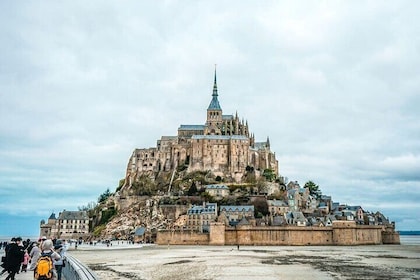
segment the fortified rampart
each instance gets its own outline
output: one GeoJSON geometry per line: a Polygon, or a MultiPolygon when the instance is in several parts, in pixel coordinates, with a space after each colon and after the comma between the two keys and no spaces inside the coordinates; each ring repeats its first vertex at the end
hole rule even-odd
{"type": "Polygon", "coordinates": [[[391,244],[400,244],[399,235],[395,231],[386,229],[382,226],[372,226],[358,225],[354,222],[342,221],[333,222],[333,227],[307,227],[289,226],[281,227],[263,226],[255,227],[247,225],[234,227],[226,227],[221,223],[213,223],[210,227],[210,234],[200,233],[189,231],[180,231],[162,230],[158,232],[156,243],[162,245],[166,244],[177,245],[249,245],[272,246],[297,245],[368,245],[391,244]]]}

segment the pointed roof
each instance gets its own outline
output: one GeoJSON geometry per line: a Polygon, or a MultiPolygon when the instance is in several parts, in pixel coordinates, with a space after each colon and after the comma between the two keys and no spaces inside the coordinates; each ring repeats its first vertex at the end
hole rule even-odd
{"type": "Polygon", "coordinates": [[[237,225],[239,226],[244,225],[250,225],[250,223],[245,217],[244,215],[237,225]]]}
{"type": "Polygon", "coordinates": [[[218,97],[217,83],[216,76],[216,68],[215,70],[214,79],[214,83],[213,90],[212,99],[207,110],[222,110],[217,97],[218,97]]]}

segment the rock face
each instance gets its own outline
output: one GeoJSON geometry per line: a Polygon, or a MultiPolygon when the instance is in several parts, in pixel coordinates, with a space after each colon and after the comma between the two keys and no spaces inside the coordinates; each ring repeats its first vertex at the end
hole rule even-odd
{"type": "MultiPolygon", "coordinates": [[[[119,190],[100,205],[93,223],[93,228],[101,223],[101,218],[111,210],[113,217],[106,223],[105,227],[97,238],[106,239],[111,239],[115,238],[122,239],[129,239],[138,227],[145,227],[145,236],[151,237],[146,239],[154,240],[154,236],[158,229],[167,229],[174,226],[181,227],[185,224],[185,217],[180,217],[188,211],[188,203],[177,204],[169,203],[159,203],[172,198],[162,191],[159,186],[166,181],[168,174],[160,172],[143,178],[138,184],[123,188],[119,190]],[[154,195],[139,195],[139,193],[146,193],[154,193],[154,195]]],[[[203,178],[206,173],[198,172],[192,174],[185,172],[177,172],[173,185],[176,192],[186,193],[194,181],[199,186],[213,181],[207,181],[203,178]]],[[[208,175],[206,179],[210,180],[214,180],[212,176],[208,175]]],[[[169,186],[165,185],[163,189],[167,190],[169,186]]]]}
{"type": "MultiPolygon", "coordinates": [[[[146,228],[146,234],[150,235],[158,229],[167,227],[167,221],[166,219],[159,209],[159,205],[160,197],[131,197],[128,199],[123,199],[124,203],[122,204],[115,203],[115,207],[118,209],[118,214],[113,217],[106,225],[100,236],[101,239],[110,239],[114,238],[123,239],[129,239],[134,232],[136,228],[141,226],[146,228]]],[[[122,198],[116,198],[114,196],[109,198],[109,200],[117,201],[122,198]]]]}

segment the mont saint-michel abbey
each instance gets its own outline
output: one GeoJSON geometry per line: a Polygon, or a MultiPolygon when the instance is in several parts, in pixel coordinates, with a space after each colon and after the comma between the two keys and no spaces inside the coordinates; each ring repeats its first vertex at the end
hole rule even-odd
{"type": "Polygon", "coordinates": [[[274,154],[270,149],[269,137],[265,142],[255,142],[255,136],[249,131],[248,122],[240,119],[237,113],[233,115],[224,115],[218,99],[218,91],[215,71],[212,97],[207,110],[207,116],[205,124],[180,124],[177,136],[162,136],[156,147],[144,149],[135,149],[129,161],[127,168],[126,181],[130,186],[137,176],[150,172],[172,171],[179,166],[186,165],[188,172],[197,171],[210,171],[216,176],[226,177],[236,181],[240,181],[247,167],[252,167],[257,173],[269,168],[278,174],[278,162],[274,154]]]}

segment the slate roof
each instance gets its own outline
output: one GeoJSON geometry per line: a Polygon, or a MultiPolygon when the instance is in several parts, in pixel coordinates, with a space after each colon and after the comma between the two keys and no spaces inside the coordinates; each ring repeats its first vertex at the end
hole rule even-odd
{"type": "Polygon", "coordinates": [[[145,232],[146,228],[144,227],[140,227],[136,228],[134,235],[137,236],[143,236],[145,232]]]}
{"type": "Polygon", "coordinates": [[[217,95],[214,95],[209,105],[208,110],[222,110],[218,100],[217,97],[217,95]]]}
{"type": "Polygon", "coordinates": [[[296,220],[298,220],[305,221],[306,219],[303,214],[304,213],[300,212],[296,211],[297,212],[292,212],[292,217],[296,220]]]}
{"type": "Polygon", "coordinates": [[[220,206],[220,212],[224,211],[229,212],[235,212],[233,211],[243,212],[254,211],[254,206],[242,205],[235,205],[227,206],[223,205],[225,206],[220,206]]]}
{"type": "Polygon", "coordinates": [[[346,210],[342,211],[343,216],[347,217],[350,216],[350,217],[354,215],[353,214],[351,211],[347,211],[346,210]]]}
{"type": "Polygon", "coordinates": [[[242,217],[241,221],[238,222],[237,225],[250,225],[250,222],[244,217],[242,217]]]}
{"type": "Polygon", "coordinates": [[[211,184],[213,185],[206,185],[205,188],[208,189],[222,189],[229,190],[229,188],[225,185],[215,184],[211,184]]]}
{"type": "Polygon", "coordinates": [[[357,211],[359,208],[363,208],[360,206],[347,206],[346,205],[345,210],[353,211],[357,211]]]}
{"type": "Polygon", "coordinates": [[[271,206],[281,207],[288,206],[287,202],[286,202],[282,200],[267,200],[268,205],[271,206]]]}
{"type": "Polygon", "coordinates": [[[86,211],[65,211],[65,210],[59,215],[58,219],[61,220],[84,220],[89,219],[89,218],[86,211]]]}
{"type": "Polygon", "coordinates": [[[206,203],[205,207],[204,207],[200,205],[194,205],[190,208],[188,209],[188,213],[189,215],[194,214],[212,214],[216,213],[217,205],[217,203],[206,203]]]}
{"type": "Polygon", "coordinates": [[[234,119],[234,116],[232,115],[222,115],[222,119],[225,120],[230,120],[234,119]]]}
{"type": "Polygon", "coordinates": [[[204,130],[205,128],[205,126],[203,125],[179,125],[181,126],[177,129],[180,130],[204,130]]]}
{"type": "Polygon", "coordinates": [[[267,147],[267,143],[265,142],[256,142],[254,145],[256,149],[263,149],[267,147]]]}

